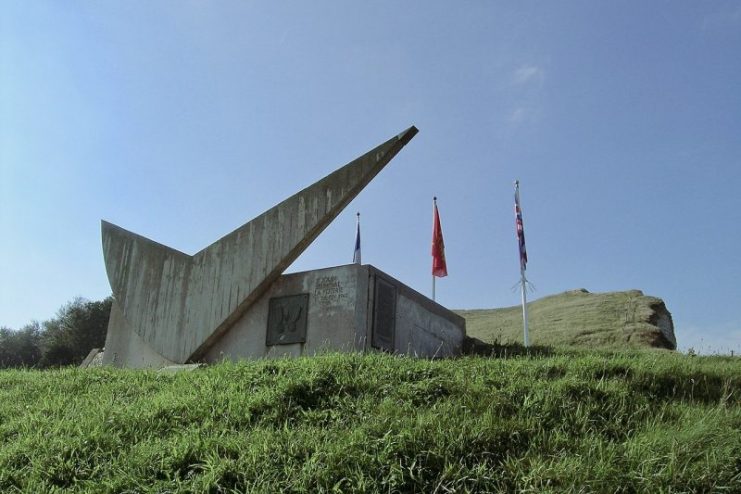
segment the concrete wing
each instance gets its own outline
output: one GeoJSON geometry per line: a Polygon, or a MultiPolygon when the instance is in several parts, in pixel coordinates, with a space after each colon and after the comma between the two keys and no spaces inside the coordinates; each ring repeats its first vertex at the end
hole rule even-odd
{"type": "MultiPolygon", "coordinates": [[[[249,308],[282,273],[381,170],[418,131],[412,127],[294,195],[192,256],[180,252],[106,222],[102,223],[103,249],[107,272],[114,296],[122,315],[116,324],[125,324],[128,331],[135,331],[152,350],[173,362],[181,363],[199,359],[220,336],[246,312],[249,308]]],[[[109,332],[123,329],[109,327],[109,332]]]]}

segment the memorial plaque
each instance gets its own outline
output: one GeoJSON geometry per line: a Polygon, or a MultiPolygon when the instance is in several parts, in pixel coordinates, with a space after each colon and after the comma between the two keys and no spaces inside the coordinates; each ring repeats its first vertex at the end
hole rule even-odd
{"type": "Polygon", "coordinates": [[[268,322],[266,338],[266,345],[270,346],[275,345],[299,343],[306,343],[309,302],[309,293],[302,294],[270,298],[269,303],[268,322]]]}
{"type": "Polygon", "coordinates": [[[348,298],[344,291],[343,285],[336,276],[322,276],[317,279],[314,292],[313,293],[315,303],[325,308],[327,307],[336,306],[348,298]]]}
{"type": "Polygon", "coordinates": [[[375,281],[375,293],[374,300],[372,346],[390,352],[394,351],[396,309],[396,287],[388,281],[376,276],[375,281]]]}

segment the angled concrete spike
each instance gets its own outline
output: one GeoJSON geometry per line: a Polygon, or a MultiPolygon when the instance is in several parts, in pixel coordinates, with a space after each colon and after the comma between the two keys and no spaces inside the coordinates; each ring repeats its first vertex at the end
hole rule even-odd
{"type": "Polygon", "coordinates": [[[103,251],[108,276],[121,317],[115,318],[109,326],[109,334],[135,331],[152,350],[169,361],[180,363],[199,359],[223,333],[228,330],[283,272],[382,169],[418,131],[413,126],[289,198],[192,256],[180,252],[106,222],[102,222],[103,251]]]}

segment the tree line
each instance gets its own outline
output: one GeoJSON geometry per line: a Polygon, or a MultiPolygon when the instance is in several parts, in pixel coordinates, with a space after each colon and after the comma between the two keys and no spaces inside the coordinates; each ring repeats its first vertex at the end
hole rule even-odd
{"type": "Polygon", "coordinates": [[[61,307],[55,317],[41,323],[34,321],[17,330],[0,326],[0,368],[19,368],[24,367],[45,368],[72,365],[79,365],[92,348],[102,348],[105,343],[107,328],[112,302],[112,296],[100,301],[91,301],[78,297],[61,307]]]}

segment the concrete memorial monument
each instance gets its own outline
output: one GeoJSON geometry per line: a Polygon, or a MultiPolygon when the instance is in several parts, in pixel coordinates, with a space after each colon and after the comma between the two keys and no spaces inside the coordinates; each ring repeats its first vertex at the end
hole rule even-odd
{"type": "Polygon", "coordinates": [[[103,360],[104,364],[128,367],[161,367],[174,364],[284,355],[303,355],[325,350],[364,351],[372,348],[423,356],[447,356],[459,353],[465,333],[465,320],[371,266],[356,264],[281,276],[284,271],[383,168],[418,132],[413,126],[279,204],[192,256],[155,242],[107,222],[102,222],[103,254],[114,297],[103,360]]]}

